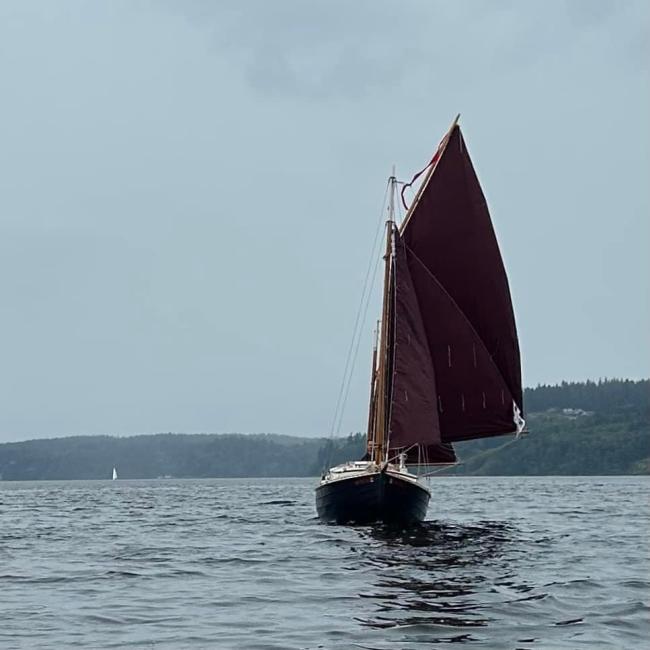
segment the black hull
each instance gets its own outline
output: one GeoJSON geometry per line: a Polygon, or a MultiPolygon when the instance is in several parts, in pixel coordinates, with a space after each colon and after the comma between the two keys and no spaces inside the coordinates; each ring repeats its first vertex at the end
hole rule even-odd
{"type": "Polygon", "coordinates": [[[407,525],[423,521],[427,511],[430,495],[428,491],[420,485],[386,472],[377,472],[372,474],[336,480],[320,485],[316,490],[316,506],[319,517],[325,522],[343,524],[368,524],[378,522],[407,525]]]}

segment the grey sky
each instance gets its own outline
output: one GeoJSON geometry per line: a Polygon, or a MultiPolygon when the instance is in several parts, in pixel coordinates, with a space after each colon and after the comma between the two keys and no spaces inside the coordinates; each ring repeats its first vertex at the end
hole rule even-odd
{"type": "MultiPolygon", "coordinates": [[[[641,1],[417,2],[202,1],[189,2],[0,2],[0,440],[87,433],[230,431],[323,434],[328,432],[388,172],[393,162],[404,179],[422,167],[457,111],[489,203],[511,282],[521,340],[526,384],[608,376],[637,377],[649,375],[650,103],[648,35],[650,4],[641,1]]],[[[363,338],[342,432],[364,429],[373,311],[363,338]]]]}

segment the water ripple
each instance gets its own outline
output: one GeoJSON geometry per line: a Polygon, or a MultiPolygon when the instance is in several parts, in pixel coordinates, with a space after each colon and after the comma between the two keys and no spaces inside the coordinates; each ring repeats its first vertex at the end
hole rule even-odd
{"type": "Polygon", "coordinates": [[[649,562],[645,532],[650,522],[650,481],[644,477],[590,478],[444,478],[431,480],[434,496],[427,523],[408,529],[373,526],[355,528],[322,525],[314,515],[312,479],[0,483],[0,583],[3,592],[0,648],[35,648],[63,647],[168,650],[177,648],[332,649],[363,648],[413,650],[459,644],[472,648],[583,649],[640,647],[649,635],[649,562]]]}

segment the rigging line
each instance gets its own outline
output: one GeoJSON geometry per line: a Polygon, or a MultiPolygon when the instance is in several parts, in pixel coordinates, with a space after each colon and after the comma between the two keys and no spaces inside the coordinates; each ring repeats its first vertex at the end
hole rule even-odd
{"type": "Polygon", "coordinates": [[[360,324],[359,324],[372,268],[373,258],[377,255],[375,253],[384,217],[384,211],[390,182],[387,182],[381,209],[379,221],[372,246],[371,253],[365,277],[360,301],[355,320],[352,337],[349,345],[343,374],[330,429],[330,438],[334,436],[336,424],[339,419],[339,414],[342,402],[348,375],[351,374],[350,363],[356,340],[359,335],[360,324]]]}
{"type": "MultiPolygon", "coordinates": [[[[436,165],[444,152],[450,138],[451,132],[455,123],[454,124],[451,129],[444,135],[431,159],[424,168],[423,168],[412,177],[411,181],[403,184],[400,195],[402,204],[403,204],[405,210],[409,210],[410,206],[407,205],[404,194],[407,188],[412,187],[419,177],[432,167],[436,165]]],[[[457,116],[456,121],[459,120],[457,116]]]]}
{"type": "MultiPolygon", "coordinates": [[[[377,261],[373,270],[372,265],[372,260],[377,257],[376,251],[382,224],[382,219],[380,218],[374,240],[358,309],[348,352],[340,389],[330,433],[330,438],[339,432],[342,415],[341,411],[344,407],[356,359],[356,352],[360,344],[361,334],[374,284],[374,277],[376,273],[377,261]],[[372,284],[368,289],[368,282],[372,277],[372,284]]],[[[382,217],[386,201],[387,190],[386,189],[382,207],[382,217]]]]}
{"type": "Polygon", "coordinates": [[[394,456],[388,458],[386,462],[390,463],[399,458],[400,454],[404,453],[408,454],[409,451],[414,448],[419,447],[418,443],[415,443],[410,446],[403,451],[394,455],[394,456]]]}
{"type": "Polygon", "coordinates": [[[411,181],[403,184],[400,194],[401,201],[405,209],[408,210],[409,206],[407,205],[406,200],[404,194],[407,188],[412,187],[419,177],[428,170],[431,166],[437,162],[439,148],[434,155],[434,157],[429,161],[425,167],[418,172],[412,177],[411,181]]]}
{"type": "Polygon", "coordinates": [[[495,448],[485,450],[476,454],[465,460],[462,460],[456,463],[445,465],[424,475],[427,476],[443,471],[452,467],[458,467],[472,462],[481,457],[492,455],[521,440],[521,436],[517,435],[514,438],[495,448]]]}
{"type": "Polygon", "coordinates": [[[337,435],[339,434],[345,409],[349,395],[352,377],[357,358],[361,340],[361,333],[364,327],[375,282],[380,256],[376,256],[376,260],[372,275],[372,280],[369,291],[366,295],[366,300],[357,338],[349,374],[348,373],[347,383],[345,388],[343,400],[339,414],[336,430],[337,435]]]}

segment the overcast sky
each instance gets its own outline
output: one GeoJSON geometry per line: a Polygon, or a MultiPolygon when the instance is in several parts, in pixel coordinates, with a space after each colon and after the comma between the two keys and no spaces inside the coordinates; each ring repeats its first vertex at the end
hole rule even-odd
{"type": "MultiPolygon", "coordinates": [[[[403,179],[423,166],[457,112],[487,198],[509,275],[520,334],[525,385],[588,378],[649,376],[650,348],[649,190],[650,166],[649,5],[646,0],[325,2],[296,0],[41,2],[0,2],[0,440],[88,433],[219,432],[274,432],[311,435],[328,434],[388,174],[393,163],[403,179]]],[[[364,331],[342,432],[365,429],[373,308],[364,331]]]]}

